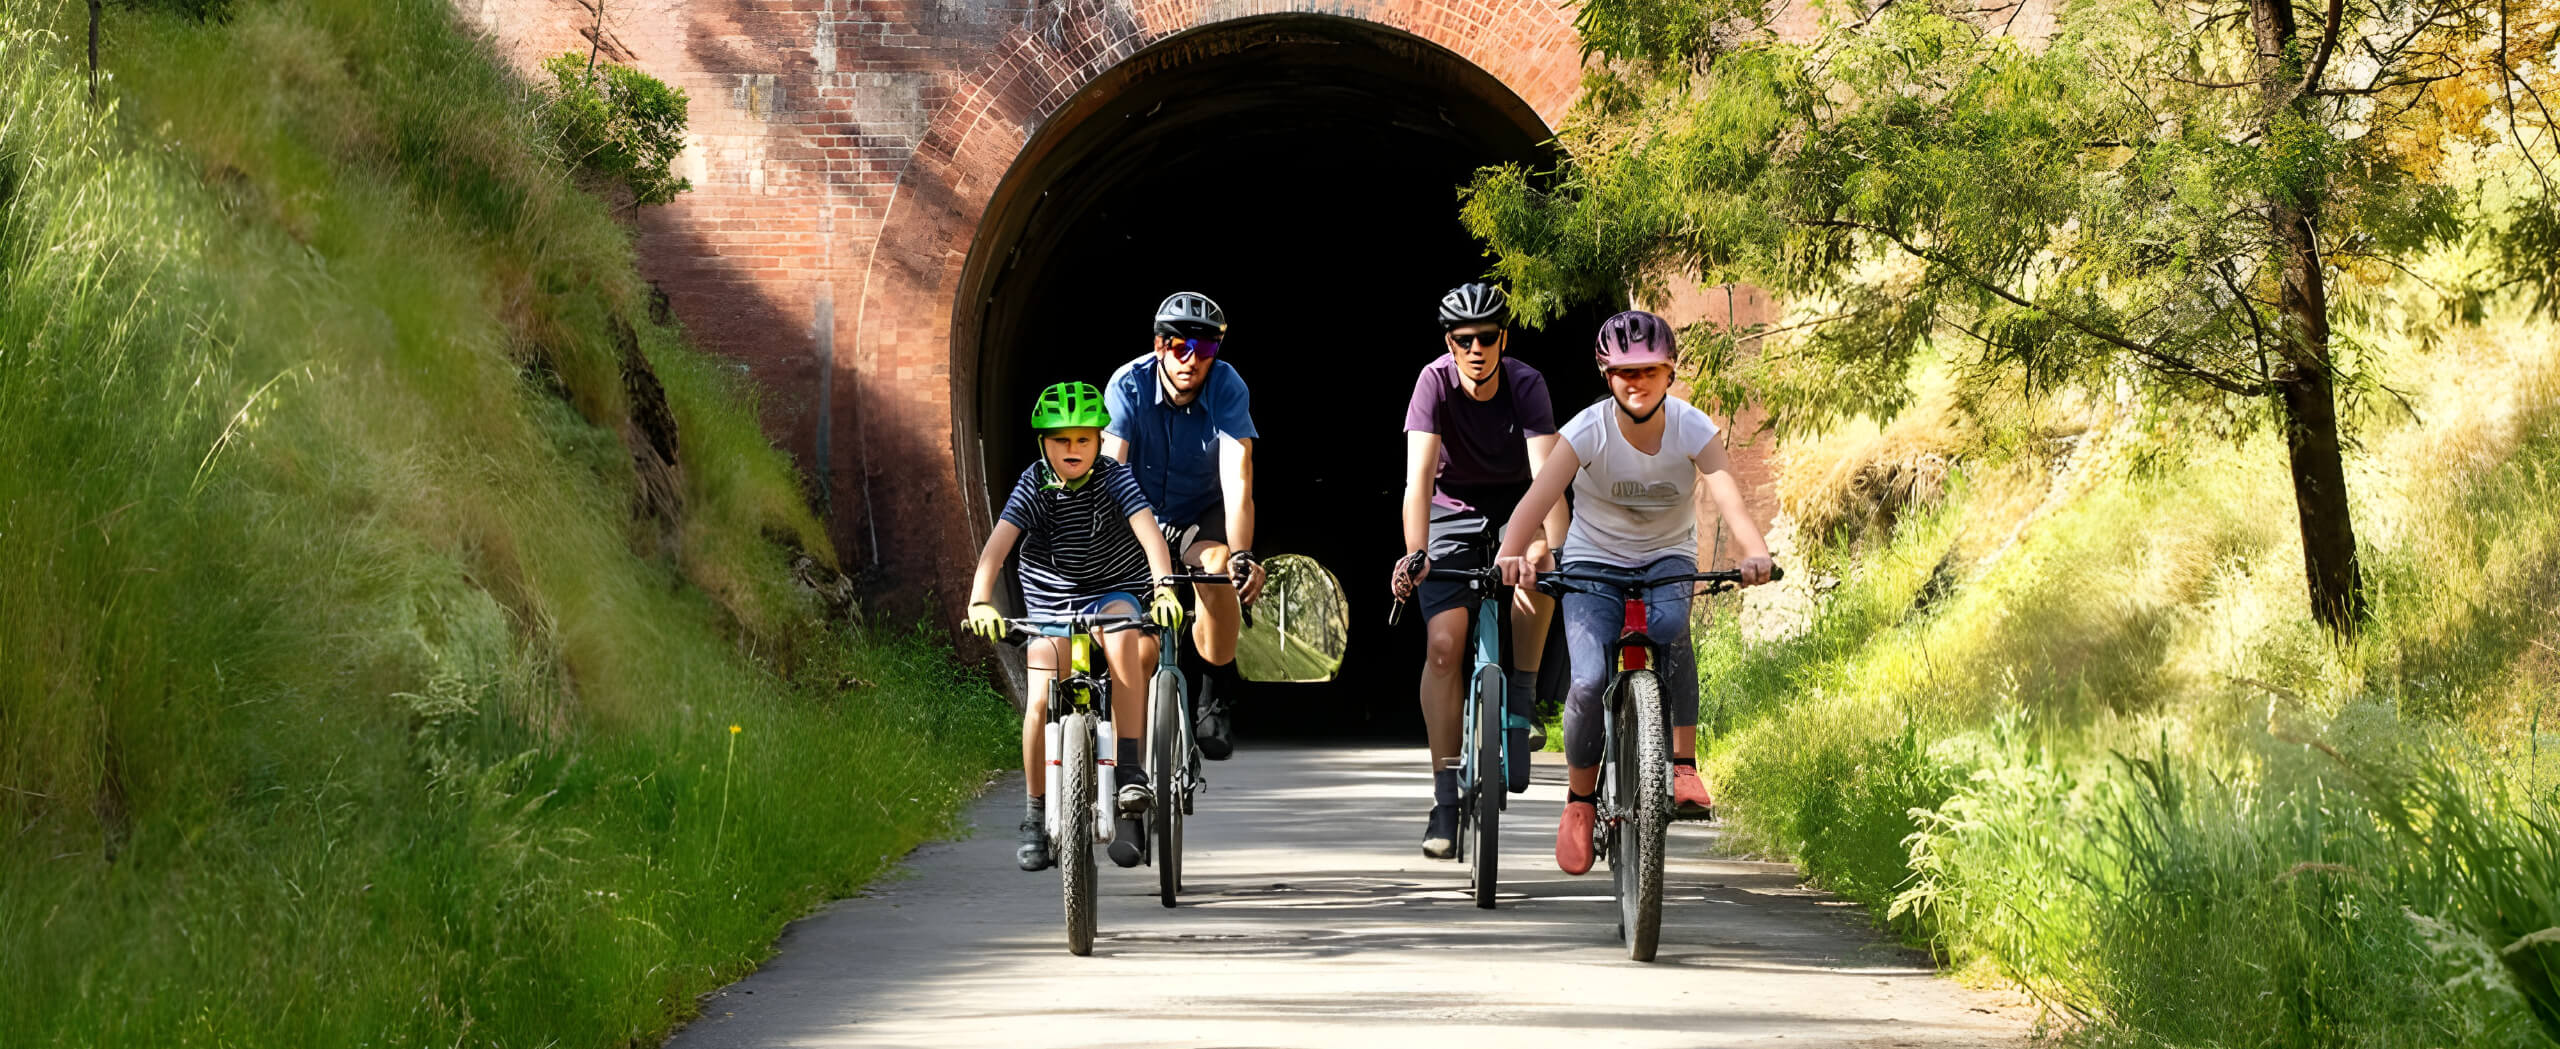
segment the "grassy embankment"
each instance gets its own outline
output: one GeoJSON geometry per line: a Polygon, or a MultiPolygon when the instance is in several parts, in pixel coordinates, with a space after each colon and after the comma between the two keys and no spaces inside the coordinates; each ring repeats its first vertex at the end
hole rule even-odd
{"type": "Polygon", "coordinates": [[[2209,412],[2128,404],[1961,405],[1943,389],[1891,424],[1790,445],[1787,501],[1804,534],[1801,576],[1837,575],[1806,630],[1783,642],[1747,643],[1728,616],[1701,650],[1717,780],[1745,844],[1800,858],[1812,875],[1966,964],[2025,985],[2085,1040],[2103,1044],[2299,1046],[2553,1045],[2560,1029],[2560,735],[2560,525],[2560,341],[2551,325],[2512,315],[2433,328],[2432,345],[2372,336],[2381,371],[2415,415],[2380,394],[2364,403],[2351,482],[2375,617],[2359,644],[2337,648],[2311,622],[2281,442],[2216,440],[2209,412]]]}
{"type": "Polygon", "coordinates": [[[85,103],[78,6],[39,2],[0,6],[0,691],[0,1045],[613,1045],[648,1041],[760,956],[782,922],[858,883],[946,821],[1007,749],[1009,711],[930,640],[830,623],[814,590],[793,583],[792,550],[833,561],[787,462],[761,438],[746,390],[649,313],[625,232],[552,156],[525,89],[434,0],[243,0],[215,24],[109,5],[101,106],[85,103]],[[632,450],[648,445],[660,386],[677,453],[647,492],[632,450]]]}

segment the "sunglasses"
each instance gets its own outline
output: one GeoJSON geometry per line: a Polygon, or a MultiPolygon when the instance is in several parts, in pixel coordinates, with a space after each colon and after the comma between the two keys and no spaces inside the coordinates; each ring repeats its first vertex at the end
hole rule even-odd
{"type": "Polygon", "coordinates": [[[1449,336],[1452,345],[1458,348],[1476,348],[1493,349],[1502,339],[1503,333],[1498,330],[1490,333],[1457,333],[1449,336]]]}
{"type": "Polygon", "coordinates": [[[1178,340],[1167,348],[1179,358],[1185,361],[1213,359],[1221,346],[1221,340],[1188,338],[1178,340]]]}

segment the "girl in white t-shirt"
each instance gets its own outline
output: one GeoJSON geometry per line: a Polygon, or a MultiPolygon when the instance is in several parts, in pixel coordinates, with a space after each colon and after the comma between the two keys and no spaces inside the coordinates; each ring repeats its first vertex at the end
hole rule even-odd
{"type": "MultiPolygon", "coordinates": [[[[1702,482],[1745,555],[1738,566],[1747,586],[1767,582],[1774,566],[1763,540],[1745,508],[1710,417],[1669,392],[1677,356],[1673,331],[1662,318],[1641,310],[1613,316],[1600,330],[1595,356],[1612,396],[1585,409],[1563,426],[1560,441],[1510,518],[1498,562],[1507,584],[1526,587],[1534,581],[1535,567],[1525,556],[1545,517],[1571,484],[1575,505],[1560,556],[1564,572],[1592,564],[1639,570],[1647,579],[1683,577],[1696,572],[1695,488],[1702,482]]],[[[1559,824],[1556,853],[1560,869],[1578,876],[1592,867],[1596,793],[1603,741],[1601,698],[1610,674],[1609,648],[1624,622],[1623,602],[1598,595],[1568,592],[1558,599],[1572,673],[1563,726],[1569,770],[1568,799],[1559,824]]],[[[1682,810],[1703,810],[1712,802],[1694,767],[1698,689],[1689,635],[1690,584],[1671,580],[1648,592],[1647,632],[1657,648],[1657,672],[1673,724],[1674,804],[1682,810]]]]}

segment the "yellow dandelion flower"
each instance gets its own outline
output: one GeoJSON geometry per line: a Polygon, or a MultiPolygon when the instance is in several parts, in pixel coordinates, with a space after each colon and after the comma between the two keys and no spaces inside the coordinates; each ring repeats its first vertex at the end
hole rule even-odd
{"type": "Polygon", "coordinates": [[[729,732],[734,735],[740,733],[742,730],[741,726],[733,723],[733,724],[729,726],[729,732]]]}

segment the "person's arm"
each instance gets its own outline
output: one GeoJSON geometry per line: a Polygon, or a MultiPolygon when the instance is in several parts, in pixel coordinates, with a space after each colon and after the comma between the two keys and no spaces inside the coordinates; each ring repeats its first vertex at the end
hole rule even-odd
{"type": "Polygon", "coordinates": [[[1134,418],[1137,408],[1135,401],[1124,393],[1119,374],[1115,373],[1104,385],[1105,408],[1110,417],[1110,424],[1104,428],[1101,438],[1101,454],[1123,463],[1129,463],[1129,452],[1131,445],[1124,432],[1134,418]]]}
{"type": "Polygon", "coordinates": [[[1174,574],[1174,567],[1161,527],[1151,509],[1141,507],[1129,515],[1127,520],[1145,552],[1153,579],[1158,586],[1166,578],[1174,574]]]}
{"type": "Polygon", "coordinates": [[[1544,461],[1531,487],[1510,516],[1497,562],[1508,585],[1521,586],[1534,582],[1535,563],[1525,557],[1534,536],[1562,500],[1565,489],[1571,484],[1582,462],[1569,443],[1559,441],[1544,461]]]}
{"type": "Polygon", "coordinates": [[[1441,449],[1441,437],[1436,433],[1425,431],[1407,431],[1407,477],[1401,508],[1402,535],[1408,556],[1428,547],[1432,499],[1441,449]]]}
{"type": "Polygon", "coordinates": [[[1736,481],[1730,472],[1727,453],[1720,443],[1711,440],[1694,460],[1702,479],[1722,518],[1744,553],[1736,567],[1743,573],[1745,586],[1762,584],[1769,580],[1774,563],[1761,534],[1744,504],[1736,481]]]}
{"type": "Polygon", "coordinates": [[[971,604],[992,603],[1005,559],[1019,539],[1023,531],[1012,522],[1000,519],[995,524],[981,552],[974,575],[970,600],[971,604]]]}
{"type": "MultiPolygon", "coordinates": [[[[1254,439],[1225,437],[1219,440],[1221,485],[1227,526],[1227,545],[1231,551],[1253,551],[1255,515],[1253,451],[1254,439]]],[[[1237,593],[1241,601],[1251,603],[1258,595],[1265,575],[1257,561],[1252,567],[1251,576],[1237,593]]]]}
{"type": "MultiPolygon", "coordinates": [[[[1544,560],[1546,555],[1561,546],[1566,529],[1569,525],[1568,509],[1564,500],[1558,498],[1545,513],[1542,533],[1525,551],[1526,558],[1533,564],[1544,560]]],[[[1552,433],[1531,436],[1526,439],[1533,484],[1542,474],[1555,449],[1562,446],[1560,436],[1552,433]]]]}

